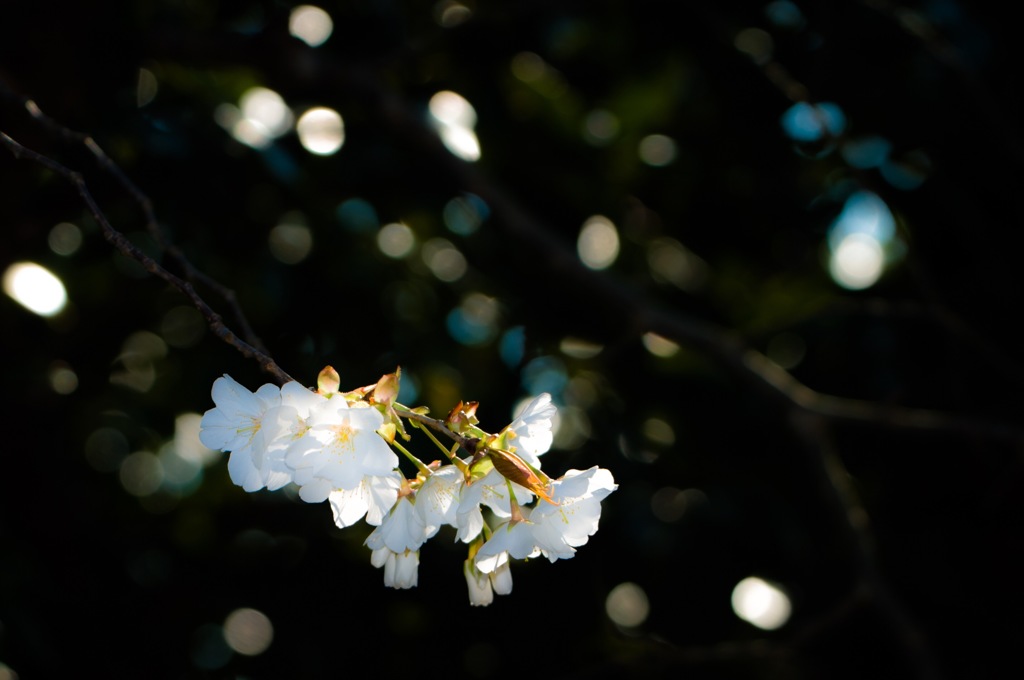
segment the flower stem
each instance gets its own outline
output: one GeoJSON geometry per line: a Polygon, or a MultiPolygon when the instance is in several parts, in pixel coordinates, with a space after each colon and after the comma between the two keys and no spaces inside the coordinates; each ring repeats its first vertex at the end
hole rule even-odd
{"type": "Polygon", "coordinates": [[[402,453],[416,466],[418,472],[428,476],[432,473],[429,467],[410,452],[396,440],[391,442],[391,445],[398,449],[402,453]]]}
{"type": "Polygon", "coordinates": [[[453,431],[445,425],[443,421],[418,413],[396,402],[393,406],[396,412],[403,417],[415,422],[423,424],[455,441],[472,456],[477,452],[476,439],[466,437],[453,431]]]}

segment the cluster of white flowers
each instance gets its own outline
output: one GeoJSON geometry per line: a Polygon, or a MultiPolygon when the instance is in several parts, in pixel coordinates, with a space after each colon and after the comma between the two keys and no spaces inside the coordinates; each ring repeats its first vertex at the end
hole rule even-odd
{"type": "Polygon", "coordinates": [[[512,592],[510,560],[543,556],[552,561],[567,559],[598,530],[602,499],[617,488],[610,471],[595,466],[585,471],[573,470],[554,480],[540,470],[540,457],[552,446],[556,409],[547,393],[533,398],[514,421],[495,435],[477,428],[476,403],[459,403],[443,421],[428,418],[425,409],[410,409],[396,402],[400,372],[383,376],[377,384],[339,393],[337,373],[329,366],[321,372],[317,391],[292,382],[280,387],[266,384],[253,393],[226,375],[216,380],[211,393],[215,404],[202,418],[200,438],[205,447],[229,452],[228,469],[233,482],[250,492],[296,484],[300,498],[309,503],[329,501],[337,526],[344,528],[363,520],[375,527],[366,540],[374,567],[384,567],[384,584],[398,589],[417,586],[420,547],[446,524],[454,528],[455,540],[469,545],[464,568],[471,605],[488,605],[496,594],[512,592]],[[410,438],[403,421],[425,433],[445,455],[446,462],[422,463],[399,442],[410,438]],[[414,478],[408,479],[399,468],[398,450],[418,469],[414,478]],[[454,445],[446,450],[433,432],[452,438],[454,445]],[[461,449],[468,457],[455,455],[461,449]]]}

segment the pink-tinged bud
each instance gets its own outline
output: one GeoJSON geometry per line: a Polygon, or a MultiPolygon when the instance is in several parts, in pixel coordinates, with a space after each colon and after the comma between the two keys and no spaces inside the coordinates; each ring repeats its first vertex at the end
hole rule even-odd
{"type": "Polygon", "coordinates": [[[390,406],[396,401],[400,387],[400,366],[395,373],[382,376],[374,387],[371,399],[371,403],[384,404],[390,406]]]}
{"type": "Polygon", "coordinates": [[[318,393],[326,396],[337,393],[340,385],[340,377],[336,370],[331,366],[327,366],[319,373],[317,382],[318,386],[318,393]]]}

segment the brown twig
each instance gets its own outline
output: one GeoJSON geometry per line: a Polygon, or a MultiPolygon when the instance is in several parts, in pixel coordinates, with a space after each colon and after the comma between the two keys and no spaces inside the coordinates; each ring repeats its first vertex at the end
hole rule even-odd
{"type": "Polygon", "coordinates": [[[261,368],[283,384],[293,380],[269,355],[245,341],[225,325],[222,319],[195,290],[191,283],[173,274],[141,250],[111,224],[95,200],[81,174],[46,156],[24,146],[5,133],[0,132],[0,144],[9,150],[15,158],[29,160],[59,175],[72,184],[94,218],[100,226],[104,237],[118,252],[140,263],[147,271],[163,280],[184,294],[203,315],[214,335],[235,348],[245,357],[257,361],[261,368]]]}
{"type": "Polygon", "coordinates": [[[159,225],[151,199],[131,180],[90,135],[70,129],[44,113],[35,101],[13,92],[0,85],[0,96],[16,103],[26,110],[30,117],[49,132],[63,141],[84,146],[94,157],[99,167],[113,176],[116,181],[140,207],[144,216],[147,232],[165,255],[183,271],[186,280],[203,286],[217,293],[229,308],[235,324],[240,329],[239,336],[247,343],[265,353],[267,349],[251,327],[234,290],[225,286],[196,268],[184,255],[176,245],[168,241],[159,225]]]}

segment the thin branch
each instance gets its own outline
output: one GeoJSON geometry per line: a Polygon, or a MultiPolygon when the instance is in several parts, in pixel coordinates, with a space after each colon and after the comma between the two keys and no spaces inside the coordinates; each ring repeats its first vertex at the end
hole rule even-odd
{"type": "Polygon", "coordinates": [[[473,455],[477,453],[477,444],[479,440],[472,438],[468,438],[451,430],[440,420],[418,413],[399,404],[395,404],[394,408],[401,416],[422,424],[448,437],[459,444],[468,454],[473,455]]]}
{"type": "Polygon", "coordinates": [[[842,528],[837,537],[843,544],[857,570],[858,584],[851,594],[850,602],[862,601],[874,606],[905,653],[908,665],[913,669],[915,677],[925,680],[935,680],[941,677],[935,657],[920,626],[886,584],[877,567],[867,513],[849,483],[850,477],[834,444],[827,420],[821,416],[795,410],[791,413],[790,424],[803,444],[808,469],[815,478],[815,490],[820,498],[822,510],[832,515],[831,525],[842,528]]]}
{"type": "Polygon", "coordinates": [[[184,294],[203,315],[215,336],[237,349],[243,356],[257,361],[261,368],[283,384],[293,380],[269,355],[243,340],[224,324],[221,318],[203,299],[195,290],[191,283],[171,273],[152,258],[143,252],[111,224],[96,202],[81,174],[46,156],[24,146],[5,133],[0,132],[0,144],[9,150],[15,158],[29,160],[59,175],[72,184],[94,218],[101,227],[104,238],[123,255],[140,263],[147,271],[163,280],[184,294]]]}
{"type": "Polygon", "coordinates": [[[144,215],[147,232],[166,256],[180,267],[188,281],[202,285],[218,294],[227,305],[244,341],[267,354],[267,349],[255,333],[242,309],[234,290],[225,286],[196,268],[175,244],[168,241],[159,225],[151,199],[131,180],[90,135],[72,130],[44,113],[34,100],[11,91],[0,84],[0,97],[13,101],[25,109],[33,120],[57,138],[69,143],[82,145],[93,155],[99,167],[113,176],[115,180],[132,198],[140,207],[144,215]]]}
{"type": "MultiPolygon", "coordinates": [[[[489,207],[495,224],[515,240],[533,250],[535,269],[552,279],[552,290],[581,291],[564,310],[598,324],[602,318],[611,332],[636,338],[649,331],[703,352],[747,384],[761,390],[782,408],[795,408],[828,418],[871,426],[943,434],[953,433],[1014,442],[1024,442],[1024,429],[1004,423],[950,413],[847,398],[820,393],[807,386],[746,343],[736,333],[680,311],[662,309],[640,291],[606,273],[587,269],[550,226],[532,215],[482,172],[479,166],[457,158],[444,147],[437,134],[401,94],[384,85],[388,81],[369,69],[344,62],[293,39],[282,40],[277,36],[190,36],[187,42],[174,33],[156,33],[152,44],[158,54],[180,60],[233,65],[243,63],[261,69],[270,84],[283,90],[308,87],[312,83],[340,91],[373,107],[397,137],[421,152],[438,170],[450,174],[461,188],[480,197],[489,207]],[[301,78],[295,73],[294,64],[303,64],[301,78]]],[[[801,89],[777,74],[792,96],[803,97],[801,89]]]]}
{"type": "Polygon", "coordinates": [[[967,64],[958,50],[921,11],[894,3],[889,0],[862,0],[863,4],[885,16],[910,36],[919,41],[930,57],[950,70],[960,81],[962,85],[970,94],[965,100],[973,105],[984,122],[984,128],[996,131],[1002,143],[993,146],[1001,150],[1019,166],[1024,166],[1024,138],[1020,131],[1019,121],[1010,115],[967,64]]]}

